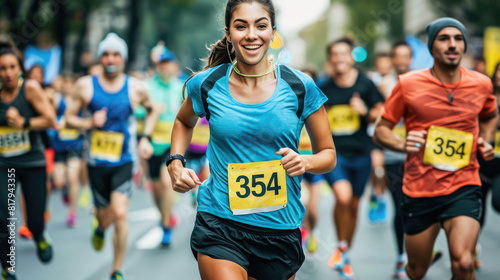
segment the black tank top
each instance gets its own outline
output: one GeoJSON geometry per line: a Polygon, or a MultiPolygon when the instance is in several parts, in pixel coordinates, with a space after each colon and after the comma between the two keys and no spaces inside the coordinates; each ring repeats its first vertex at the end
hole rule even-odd
{"type": "Polygon", "coordinates": [[[16,98],[10,103],[4,103],[0,98],[0,167],[12,168],[35,167],[42,167],[46,165],[44,149],[39,131],[33,131],[23,128],[16,128],[8,126],[6,118],[6,113],[10,106],[18,109],[20,115],[26,118],[31,118],[39,115],[29,103],[26,99],[24,87],[26,83],[23,83],[16,98]]]}

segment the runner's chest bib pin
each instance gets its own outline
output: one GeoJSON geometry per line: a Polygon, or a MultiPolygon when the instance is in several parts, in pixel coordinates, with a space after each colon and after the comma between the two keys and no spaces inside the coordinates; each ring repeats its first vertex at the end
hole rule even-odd
{"type": "Polygon", "coordinates": [[[4,157],[8,157],[17,156],[25,153],[31,150],[31,146],[29,136],[29,130],[21,128],[8,127],[0,127],[0,154],[4,157]]]}
{"type": "Polygon", "coordinates": [[[90,157],[96,159],[103,160],[111,162],[119,162],[121,158],[122,149],[124,140],[124,134],[117,132],[109,132],[105,131],[93,130],[92,133],[90,148],[90,157]]]}
{"type": "Polygon", "coordinates": [[[283,167],[280,160],[269,161],[248,163],[232,163],[228,164],[228,183],[229,205],[234,215],[242,215],[263,212],[269,212],[285,208],[287,204],[287,195],[286,172],[283,167]]]}
{"type": "Polygon", "coordinates": [[[436,126],[431,126],[428,131],[428,135],[427,137],[423,160],[424,164],[428,164],[433,166],[438,169],[452,172],[463,168],[469,165],[473,142],[473,137],[472,133],[436,126]]]}
{"type": "Polygon", "coordinates": [[[354,111],[350,105],[336,105],[328,109],[328,116],[330,124],[330,128],[333,135],[341,136],[344,135],[351,135],[358,131],[360,127],[360,118],[358,114],[354,111]]]}

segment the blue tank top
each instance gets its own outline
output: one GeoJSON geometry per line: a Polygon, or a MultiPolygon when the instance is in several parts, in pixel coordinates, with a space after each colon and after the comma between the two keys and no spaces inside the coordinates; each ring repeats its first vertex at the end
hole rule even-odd
{"type": "Polygon", "coordinates": [[[93,96],[88,106],[88,110],[93,114],[98,111],[104,108],[107,110],[107,119],[105,123],[101,128],[88,131],[87,140],[88,141],[87,158],[88,164],[92,166],[120,166],[134,161],[137,156],[137,141],[136,137],[137,125],[129,97],[128,86],[129,77],[125,76],[125,81],[122,89],[115,93],[109,93],[104,90],[99,83],[97,76],[93,76],[93,96]]]}
{"type": "MultiPolygon", "coordinates": [[[[52,146],[55,152],[65,152],[81,150],[83,149],[84,140],[84,136],[80,130],[63,128],[59,130],[51,129],[47,130],[52,146]]],[[[62,122],[64,117],[64,113],[66,109],[66,105],[62,96],[61,95],[57,103],[58,103],[56,112],[57,116],[57,121],[58,123],[62,122]]]]}

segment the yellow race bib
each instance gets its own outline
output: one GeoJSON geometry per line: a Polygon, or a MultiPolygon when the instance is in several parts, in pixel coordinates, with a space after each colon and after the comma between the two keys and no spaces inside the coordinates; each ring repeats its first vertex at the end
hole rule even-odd
{"type": "Polygon", "coordinates": [[[122,150],[124,139],[124,133],[101,131],[97,130],[93,130],[92,133],[90,147],[90,157],[96,159],[103,160],[111,162],[119,162],[121,158],[122,150]]]}
{"type": "Polygon", "coordinates": [[[312,146],[310,138],[308,133],[305,127],[304,127],[301,132],[299,143],[299,148],[297,148],[301,151],[312,151],[312,146]]]}
{"type": "Polygon", "coordinates": [[[78,139],[78,138],[80,135],[80,131],[76,129],[71,129],[63,128],[59,130],[58,129],[58,133],[59,139],[60,139],[64,141],[69,141],[78,139]]]}
{"type": "Polygon", "coordinates": [[[431,126],[428,131],[423,161],[426,164],[432,165],[438,169],[448,171],[455,171],[463,168],[469,165],[473,142],[473,137],[472,133],[436,126],[431,126]]]}
{"type": "Polygon", "coordinates": [[[20,155],[25,153],[31,150],[31,146],[29,136],[29,130],[21,128],[18,128],[2,126],[0,129],[0,155],[4,157],[11,157],[20,155]]]}
{"type": "Polygon", "coordinates": [[[360,116],[356,113],[354,111],[350,105],[336,105],[328,109],[328,116],[330,124],[331,131],[333,135],[341,136],[342,135],[351,135],[358,131],[360,127],[360,116]]]}
{"type": "Polygon", "coordinates": [[[500,158],[500,130],[497,130],[496,132],[495,141],[495,145],[494,149],[495,155],[496,158],[500,158]]]}
{"type": "Polygon", "coordinates": [[[168,122],[164,121],[158,121],[155,126],[154,130],[151,136],[152,136],[152,141],[158,144],[170,144],[171,142],[171,138],[173,126],[173,123],[168,122]]]}
{"type": "Polygon", "coordinates": [[[242,215],[263,212],[269,212],[285,208],[287,204],[287,196],[286,173],[279,159],[273,161],[269,161],[249,163],[232,163],[228,164],[228,183],[229,205],[234,215],[242,215]]]}
{"type": "Polygon", "coordinates": [[[194,127],[193,132],[192,141],[191,139],[191,144],[200,145],[208,145],[210,138],[210,130],[208,125],[201,125],[199,124],[194,127]]]}
{"type": "Polygon", "coordinates": [[[401,139],[405,140],[406,138],[406,130],[404,125],[398,125],[400,124],[396,125],[393,129],[393,132],[397,134],[401,139]]]}

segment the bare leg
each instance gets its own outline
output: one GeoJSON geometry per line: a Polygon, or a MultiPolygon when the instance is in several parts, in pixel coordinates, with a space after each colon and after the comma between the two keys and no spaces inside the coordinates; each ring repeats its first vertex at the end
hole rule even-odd
{"type": "Polygon", "coordinates": [[[420,233],[413,235],[405,235],[406,250],[408,257],[408,263],[406,269],[407,274],[410,279],[415,280],[422,279],[425,275],[431,263],[432,259],[432,254],[434,243],[439,233],[440,229],[440,225],[437,223],[420,233]]]}

